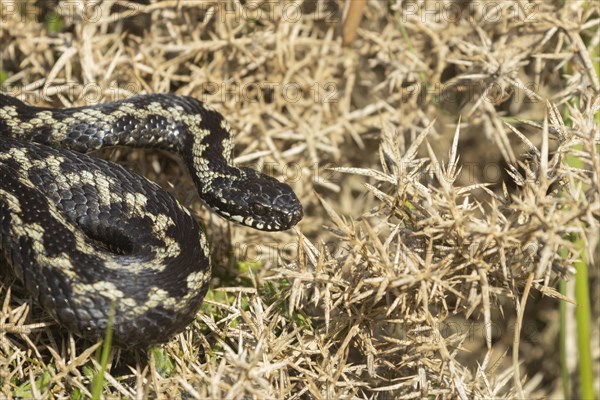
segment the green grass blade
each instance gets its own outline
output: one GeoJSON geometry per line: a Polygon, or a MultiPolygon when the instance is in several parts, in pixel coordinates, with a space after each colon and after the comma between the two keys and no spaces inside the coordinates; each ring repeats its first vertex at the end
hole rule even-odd
{"type": "MultiPolygon", "coordinates": [[[[560,364],[563,393],[564,399],[569,399],[571,391],[570,386],[569,372],[567,364],[567,312],[567,304],[564,300],[559,302],[560,320],[559,342],[560,356],[560,364]]],[[[559,283],[559,291],[562,295],[567,296],[567,282],[562,279],[559,283]]]]}
{"type": "Polygon", "coordinates": [[[115,305],[113,300],[110,311],[109,315],[109,319],[107,329],[104,341],[102,348],[100,363],[100,371],[95,376],[92,383],[92,400],[99,400],[101,396],[104,382],[104,376],[106,371],[111,348],[112,341],[113,327],[113,322],[115,310],[115,305]]]}
{"type": "Polygon", "coordinates": [[[590,334],[591,326],[590,293],[589,292],[587,264],[585,259],[584,244],[580,238],[576,242],[578,248],[582,249],[581,253],[581,260],[575,263],[577,272],[575,281],[577,306],[576,311],[578,348],[579,358],[578,356],[580,387],[581,399],[594,399],[594,394],[592,356],[591,346],[590,344],[591,338],[590,334]]]}

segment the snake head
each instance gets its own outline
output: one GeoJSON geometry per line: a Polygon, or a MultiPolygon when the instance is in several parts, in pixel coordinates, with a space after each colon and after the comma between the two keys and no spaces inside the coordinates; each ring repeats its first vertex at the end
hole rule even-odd
{"type": "Polygon", "coordinates": [[[303,210],[301,204],[291,187],[269,176],[247,168],[241,168],[238,173],[227,178],[216,178],[212,185],[212,194],[202,196],[211,208],[226,219],[257,229],[267,231],[280,231],[292,228],[303,218],[303,210]]]}

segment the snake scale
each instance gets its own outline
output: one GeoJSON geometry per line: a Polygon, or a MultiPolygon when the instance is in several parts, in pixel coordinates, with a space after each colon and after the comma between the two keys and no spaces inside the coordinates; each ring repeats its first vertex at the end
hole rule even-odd
{"type": "Polygon", "coordinates": [[[202,200],[215,212],[232,221],[266,231],[291,229],[303,216],[301,204],[289,186],[252,169],[235,167],[232,160],[233,134],[223,115],[195,98],[169,94],[152,94],[91,106],[59,109],[34,107],[0,92],[0,253],[37,302],[61,325],[79,336],[92,340],[103,338],[111,320],[114,344],[122,348],[144,347],[166,341],[187,326],[195,317],[208,287],[211,269],[208,244],[203,230],[187,210],[156,184],[116,164],[86,155],[90,151],[110,146],[127,146],[163,149],[179,155],[189,170],[202,200]]]}

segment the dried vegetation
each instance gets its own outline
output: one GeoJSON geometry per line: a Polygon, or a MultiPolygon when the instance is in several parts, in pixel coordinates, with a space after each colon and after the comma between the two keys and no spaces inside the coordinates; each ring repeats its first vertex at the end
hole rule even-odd
{"type": "MultiPolygon", "coordinates": [[[[590,267],[590,284],[598,284],[599,173],[599,113],[598,52],[600,10],[594,1],[369,1],[354,43],[343,48],[340,34],[345,4],[333,1],[276,2],[184,1],[59,2],[2,1],[1,49],[3,90],[33,103],[61,106],[111,100],[143,92],[173,92],[199,97],[223,112],[236,132],[236,160],[288,181],[304,203],[306,216],[294,231],[268,234],[230,225],[202,209],[191,182],[178,161],[162,153],[116,149],[102,154],[142,173],[170,189],[206,223],[214,250],[215,268],[211,291],[196,323],[166,345],[143,352],[113,352],[103,378],[107,397],[266,398],[531,398],[561,394],[557,348],[559,298],[572,304],[573,292],[564,297],[556,291],[557,280],[574,278],[573,261],[582,257],[571,238],[581,237],[590,267]]],[[[98,372],[97,349],[64,333],[40,312],[18,285],[3,285],[0,330],[0,393],[7,397],[49,397],[90,396],[90,382],[98,372]]],[[[592,314],[599,319],[597,290],[592,314]]],[[[592,349],[597,367],[600,349],[592,349]]]]}

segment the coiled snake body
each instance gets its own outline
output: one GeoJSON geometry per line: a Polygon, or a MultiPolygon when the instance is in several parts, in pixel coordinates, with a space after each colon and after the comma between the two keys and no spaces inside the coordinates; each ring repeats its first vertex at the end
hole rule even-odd
{"type": "Polygon", "coordinates": [[[104,336],[111,317],[114,342],[121,347],[140,347],[166,341],[192,321],[207,290],[210,276],[209,247],[202,229],[189,213],[170,194],[151,182],[115,164],[82,154],[102,147],[121,145],[164,149],[179,154],[189,169],[203,201],[223,217],[258,229],[276,231],[290,228],[302,218],[302,207],[290,187],[256,171],[232,166],[232,133],[222,115],[196,99],[172,94],[151,94],[94,106],[64,109],[37,108],[0,93],[0,252],[37,301],[62,325],[78,335],[94,340],[104,336]]]}

